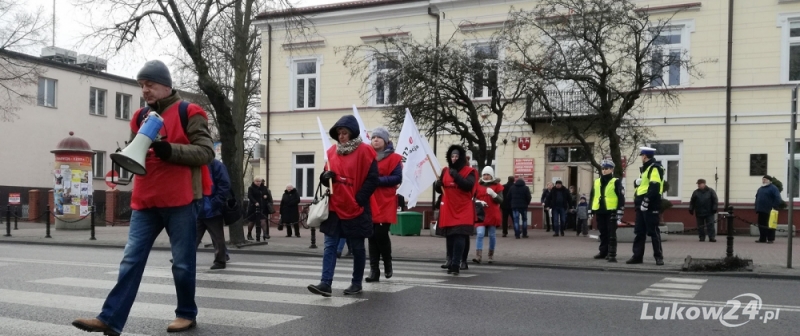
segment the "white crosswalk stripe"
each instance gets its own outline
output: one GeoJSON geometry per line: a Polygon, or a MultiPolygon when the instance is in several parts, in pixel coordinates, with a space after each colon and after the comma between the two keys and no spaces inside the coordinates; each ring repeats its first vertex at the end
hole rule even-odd
{"type": "MultiPolygon", "coordinates": [[[[0,335],[16,336],[19,335],[42,336],[50,336],[54,335],[63,336],[84,336],[91,335],[68,324],[59,325],[51,323],[8,318],[4,317],[0,317],[0,335]]],[[[123,335],[130,336],[148,336],[141,334],[126,333],[123,335]]]]}
{"type": "MultiPolygon", "coordinates": [[[[322,267],[319,265],[307,265],[285,264],[274,262],[264,263],[236,262],[228,263],[228,269],[238,266],[265,267],[279,268],[302,269],[316,270],[319,271],[322,267]]],[[[409,270],[409,267],[404,267],[400,268],[397,266],[393,266],[393,274],[403,275],[401,274],[440,277],[453,277],[441,271],[427,271],[409,270]]],[[[349,266],[346,268],[351,268],[351,265],[337,263],[337,270],[341,265],[342,267],[349,266]]],[[[473,277],[478,274],[462,274],[461,277],[473,277]]],[[[429,266],[427,269],[430,270],[436,269],[429,266]]],[[[316,275],[320,275],[318,271],[316,275]]]]}
{"type": "MultiPolygon", "coordinates": [[[[281,269],[259,269],[249,268],[227,267],[224,271],[259,273],[270,274],[293,275],[304,276],[312,278],[316,278],[320,276],[320,271],[297,271],[281,269]]],[[[447,280],[438,279],[394,277],[386,281],[399,282],[433,283],[443,282],[447,280]]],[[[348,272],[336,272],[334,275],[334,279],[338,278],[347,279],[351,279],[353,275],[348,272]]],[[[350,267],[350,272],[352,272],[350,267]]]]}
{"type": "Polygon", "coordinates": [[[647,296],[664,297],[688,299],[692,299],[698,294],[702,287],[707,281],[707,279],[685,278],[679,278],[667,277],[652,285],[637,294],[641,296],[647,296]]]}

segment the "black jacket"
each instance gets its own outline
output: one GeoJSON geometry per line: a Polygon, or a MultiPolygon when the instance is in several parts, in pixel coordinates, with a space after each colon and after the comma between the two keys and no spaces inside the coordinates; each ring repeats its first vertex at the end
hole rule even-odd
{"type": "Polygon", "coordinates": [[[297,189],[292,189],[292,191],[285,190],[281,200],[280,207],[281,223],[297,223],[299,220],[299,209],[300,197],[297,189]]]}
{"type": "Polygon", "coordinates": [[[541,195],[540,202],[544,204],[546,202],[547,198],[548,197],[550,193],[550,189],[544,188],[541,195]]]}
{"type": "Polygon", "coordinates": [[[554,208],[569,209],[574,206],[575,206],[572,201],[572,196],[567,188],[562,186],[561,188],[555,187],[550,190],[550,192],[545,201],[545,207],[550,208],[554,208]]]}
{"type": "Polygon", "coordinates": [[[702,217],[713,215],[718,212],[718,199],[716,193],[712,188],[707,187],[703,189],[698,189],[694,191],[690,199],[689,210],[694,212],[695,216],[702,217]]]}
{"type": "Polygon", "coordinates": [[[509,182],[503,185],[504,188],[502,193],[503,197],[503,201],[501,204],[501,209],[506,210],[511,210],[511,207],[510,198],[509,194],[514,183],[515,182],[509,182]]]}
{"type": "Polygon", "coordinates": [[[527,209],[532,199],[532,196],[530,190],[522,179],[518,179],[510,189],[509,196],[510,200],[509,200],[511,209],[527,209]]]}
{"type": "MultiPolygon", "coordinates": [[[[605,202],[601,201],[600,204],[599,210],[593,210],[592,209],[593,213],[600,214],[616,213],[617,209],[624,209],[625,201],[624,189],[622,185],[621,179],[618,178],[615,183],[614,190],[617,196],[618,200],[618,205],[616,209],[606,209],[605,202]]],[[[609,175],[602,175],[600,178],[601,184],[600,189],[604,191],[608,184],[613,177],[610,173],[609,175]]],[[[590,193],[590,197],[588,201],[590,209],[591,209],[595,195],[594,194],[594,186],[590,193]]]]}
{"type": "Polygon", "coordinates": [[[248,216],[250,220],[258,220],[258,218],[255,218],[256,203],[259,203],[261,213],[265,215],[270,214],[268,210],[272,207],[273,201],[272,195],[268,188],[264,186],[258,186],[253,182],[248,189],[248,197],[249,201],[248,210],[248,216]],[[264,199],[264,195],[268,196],[264,199]]]}

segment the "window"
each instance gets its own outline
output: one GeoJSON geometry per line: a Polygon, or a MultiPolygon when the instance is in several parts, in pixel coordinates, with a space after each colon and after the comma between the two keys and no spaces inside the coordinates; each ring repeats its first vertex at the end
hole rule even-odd
{"type": "Polygon", "coordinates": [[[130,180],[131,175],[130,172],[129,172],[121,167],[116,167],[116,170],[119,175],[119,180],[130,180]]]}
{"type": "Polygon", "coordinates": [[[131,102],[132,96],[127,94],[117,93],[116,96],[116,118],[118,119],[129,120],[131,113],[131,102]]]}
{"type": "Polygon", "coordinates": [[[90,95],[89,100],[90,114],[94,115],[105,116],[105,104],[106,90],[103,90],[95,88],[90,88],[90,95]]]}
{"type": "Polygon", "coordinates": [[[393,105],[397,103],[397,98],[399,83],[399,73],[395,71],[398,67],[396,60],[390,59],[383,57],[378,57],[375,61],[376,70],[375,87],[374,91],[375,97],[375,105],[393,105]]]}
{"type": "Polygon", "coordinates": [[[498,86],[498,73],[499,57],[498,48],[496,44],[481,43],[483,44],[476,44],[472,46],[474,53],[474,62],[472,66],[473,71],[471,87],[474,98],[491,98],[493,91],[496,91],[498,86]]]}
{"type": "Polygon", "coordinates": [[[800,142],[795,142],[795,160],[793,166],[790,157],[790,142],[787,142],[786,163],[787,161],[787,172],[786,177],[784,181],[782,181],[784,185],[784,195],[789,198],[789,173],[793,174],[792,178],[793,186],[792,190],[795,198],[800,197],[800,182],[798,181],[800,178],[800,142]]]}
{"type": "Polygon", "coordinates": [[[779,25],[782,29],[781,70],[781,82],[783,83],[800,81],[800,15],[794,14],[779,14],[779,25]]]}
{"type": "Polygon", "coordinates": [[[293,163],[293,176],[294,186],[298,191],[301,197],[306,198],[310,198],[314,197],[316,175],[315,177],[314,154],[294,154],[293,163]]]}
{"type": "Polygon", "coordinates": [[[103,151],[95,151],[93,161],[93,177],[95,178],[104,179],[105,175],[104,165],[105,155],[106,153],[103,151]]]}
{"type": "Polygon", "coordinates": [[[580,162],[586,162],[590,161],[591,152],[587,152],[583,146],[561,146],[557,147],[551,147],[547,148],[547,152],[548,162],[553,163],[580,162]]]}
{"type": "Polygon", "coordinates": [[[685,81],[688,74],[684,74],[686,68],[681,66],[681,61],[687,48],[687,45],[684,40],[684,30],[682,26],[677,27],[668,27],[663,29],[654,41],[654,50],[651,61],[651,66],[654,72],[651,83],[653,87],[682,85],[685,81]]]}
{"type": "Polygon", "coordinates": [[[656,160],[660,161],[665,170],[665,179],[669,184],[669,189],[666,193],[667,198],[680,198],[680,183],[681,151],[681,143],[652,143],[649,147],[656,149],[656,160]]]}
{"type": "Polygon", "coordinates": [[[305,59],[292,62],[292,81],[291,85],[293,98],[294,109],[313,109],[318,107],[319,87],[319,68],[318,70],[319,61],[315,59],[305,59]]]}
{"type": "Polygon", "coordinates": [[[52,107],[56,107],[56,85],[57,81],[54,79],[44,78],[39,78],[38,85],[37,99],[37,103],[39,106],[52,107]]]}

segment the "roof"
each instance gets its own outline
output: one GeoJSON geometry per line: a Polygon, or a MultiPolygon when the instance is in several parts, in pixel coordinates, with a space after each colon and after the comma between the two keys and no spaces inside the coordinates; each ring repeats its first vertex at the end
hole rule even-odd
{"type": "Polygon", "coordinates": [[[134,79],[111,74],[95,70],[87,69],[77,65],[72,65],[27,54],[8,50],[6,49],[0,49],[0,56],[4,56],[21,60],[49,67],[77,73],[118,82],[135,86],[139,86],[138,82],[134,79]]]}
{"type": "Polygon", "coordinates": [[[290,17],[294,16],[316,14],[345,10],[382,6],[386,5],[408,3],[424,1],[429,1],[427,0],[360,0],[358,1],[353,1],[313,6],[286,9],[274,11],[263,12],[257,15],[255,19],[270,19],[290,17]]]}

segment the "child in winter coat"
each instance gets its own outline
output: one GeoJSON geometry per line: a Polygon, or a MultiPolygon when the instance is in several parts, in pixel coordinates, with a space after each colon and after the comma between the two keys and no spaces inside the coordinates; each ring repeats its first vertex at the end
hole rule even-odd
{"type": "Polygon", "coordinates": [[[578,226],[576,230],[577,232],[576,236],[582,234],[587,237],[588,233],[588,212],[589,208],[585,196],[581,196],[578,204],[576,210],[577,222],[578,226]]]}

